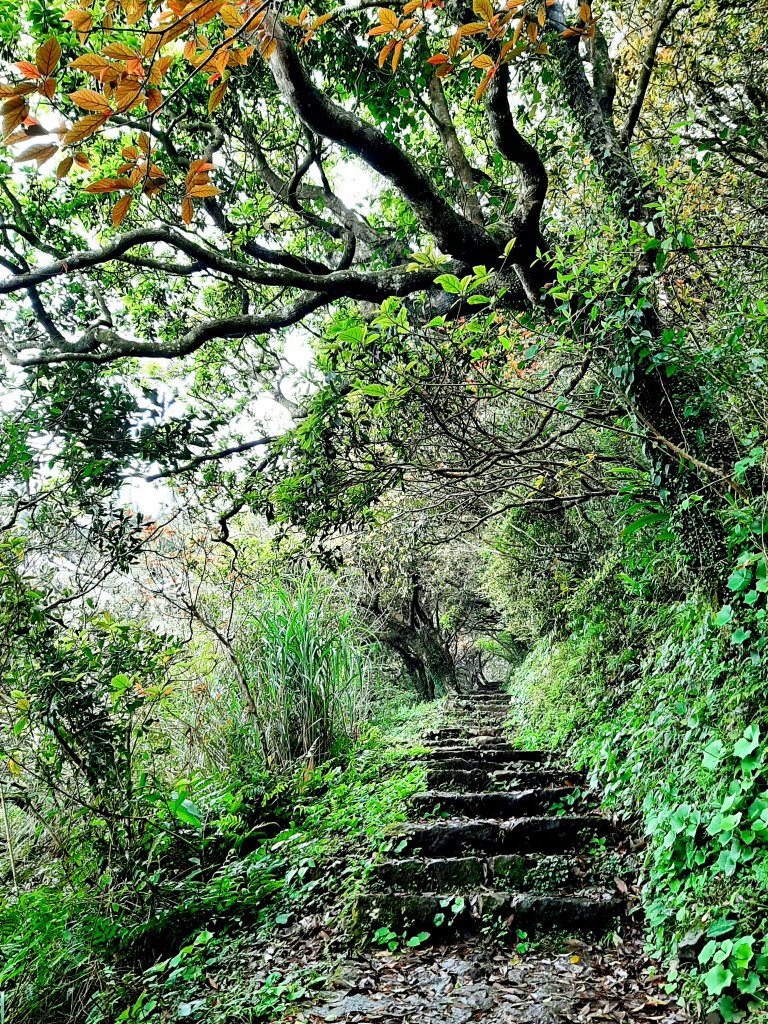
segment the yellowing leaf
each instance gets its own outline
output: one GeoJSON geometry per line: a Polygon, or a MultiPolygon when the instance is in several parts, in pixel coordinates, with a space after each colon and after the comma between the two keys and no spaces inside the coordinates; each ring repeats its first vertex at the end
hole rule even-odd
{"type": "Polygon", "coordinates": [[[122,43],[115,42],[108,45],[101,50],[102,56],[121,60],[134,59],[141,60],[141,55],[130,47],[122,43]]]}
{"type": "Polygon", "coordinates": [[[396,71],[403,48],[403,40],[398,40],[394,47],[391,64],[391,68],[393,73],[396,71]]]}
{"type": "Polygon", "coordinates": [[[84,54],[69,63],[68,68],[76,70],[81,70],[95,77],[101,78],[104,72],[113,69],[114,66],[106,59],[96,54],[84,54]]]}
{"type": "Polygon", "coordinates": [[[454,33],[450,38],[447,50],[449,58],[455,57],[461,44],[462,35],[460,30],[454,33]]]}
{"type": "Polygon", "coordinates": [[[131,186],[127,178],[103,178],[84,187],[83,191],[92,194],[104,194],[127,189],[131,186]]]}
{"type": "Polygon", "coordinates": [[[478,68],[487,69],[494,66],[494,62],[490,56],[486,54],[480,54],[472,60],[472,66],[478,68]]]}
{"type": "Polygon", "coordinates": [[[35,60],[38,71],[42,77],[47,78],[51,76],[56,67],[61,56],[61,49],[59,44],[55,38],[51,36],[43,42],[36,52],[35,60]]]}
{"type": "Polygon", "coordinates": [[[185,197],[181,205],[181,216],[184,223],[188,225],[191,223],[193,212],[192,202],[190,198],[185,197]]]}
{"type": "Polygon", "coordinates": [[[129,193],[120,197],[115,203],[111,212],[111,220],[114,227],[118,227],[126,215],[133,199],[132,195],[129,193]]]}
{"type": "Polygon", "coordinates": [[[469,23],[460,27],[458,33],[462,36],[471,36],[487,31],[487,23],[483,22],[475,22],[473,23],[469,23]]]}
{"type": "Polygon", "coordinates": [[[91,14],[87,11],[79,10],[75,9],[68,12],[64,15],[64,19],[70,22],[77,33],[82,36],[91,31],[93,23],[91,14]]]}
{"type": "Polygon", "coordinates": [[[488,22],[492,19],[494,13],[492,5],[489,0],[474,0],[472,9],[474,13],[488,22]]]}
{"type": "Polygon", "coordinates": [[[222,100],[226,90],[227,82],[222,82],[214,88],[209,97],[208,102],[208,112],[211,113],[218,107],[222,100]]]}
{"type": "Polygon", "coordinates": [[[68,156],[59,163],[56,169],[56,178],[59,179],[66,177],[73,165],[73,157],[68,156]]]}
{"type": "Polygon", "coordinates": [[[475,92],[473,101],[478,102],[486,90],[492,79],[495,73],[495,69],[493,68],[488,71],[475,92]]]}
{"type": "Polygon", "coordinates": [[[91,114],[78,120],[72,126],[62,137],[61,141],[63,145],[71,145],[83,141],[92,135],[107,122],[108,117],[101,114],[91,114]]]}
{"type": "Polygon", "coordinates": [[[393,31],[397,29],[399,22],[397,14],[389,8],[378,8],[378,18],[381,25],[389,31],[393,31]]]}
{"type": "Polygon", "coordinates": [[[243,23],[243,18],[240,14],[237,6],[226,2],[219,12],[221,21],[226,25],[233,28],[240,28],[243,23]]]}
{"type": "Polygon", "coordinates": [[[391,40],[385,44],[379,55],[378,62],[379,68],[383,68],[384,64],[388,58],[395,44],[395,40],[391,40]]]}
{"type": "Polygon", "coordinates": [[[529,21],[527,25],[527,33],[531,43],[535,43],[538,36],[538,26],[536,22],[529,21]]]}
{"type": "Polygon", "coordinates": [[[591,11],[590,6],[587,2],[580,4],[579,13],[579,19],[584,22],[588,22],[591,16],[591,11]]]}
{"type": "Polygon", "coordinates": [[[49,143],[35,145],[30,147],[14,159],[14,163],[18,163],[35,161],[39,167],[58,152],[58,146],[49,143]]]}
{"type": "Polygon", "coordinates": [[[72,102],[82,109],[103,114],[110,114],[111,110],[110,106],[101,94],[93,90],[87,89],[81,89],[68,94],[72,102]]]}
{"type": "Polygon", "coordinates": [[[189,189],[188,195],[192,198],[203,198],[212,197],[220,194],[220,190],[214,186],[209,184],[204,184],[202,185],[196,185],[189,189]]]}

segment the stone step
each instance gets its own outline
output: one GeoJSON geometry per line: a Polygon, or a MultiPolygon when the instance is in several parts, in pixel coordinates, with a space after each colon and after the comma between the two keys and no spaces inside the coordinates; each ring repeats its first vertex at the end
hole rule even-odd
{"type": "Polygon", "coordinates": [[[504,922],[508,939],[515,942],[519,930],[534,938],[555,931],[586,935],[599,935],[616,926],[624,909],[623,901],[606,892],[596,890],[580,895],[549,896],[529,893],[488,891],[462,896],[427,893],[415,895],[406,892],[368,893],[359,898],[355,916],[357,929],[363,928],[371,934],[378,928],[386,925],[399,935],[426,932],[437,941],[442,935],[473,934],[483,925],[498,921],[504,922]]]}
{"type": "Polygon", "coordinates": [[[619,876],[628,885],[634,880],[634,872],[612,852],[595,855],[556,855],[504,854],[487,857],[462,857],[426,859],[420,858],[390,859],[379,862],[372,870],[371,880],[375,887],[411,892],[462,892],[487,888],[499,891],[532,891],[552,895],[594,887],[614,888],[614,879],[619,876]]]}
{"type": "Polygon", "coordinates": [[[394,839],[392,845],[398,856],[453,857],[471,854],[533,853],[550,854],[586,850],[592,840],[616,840],[615,829],[607,819],[598,815],[572,814],[557,816],[529,816],[508,821],[451,819],[432,822],[411,824],[394,839]]]}
{"type": "Polygon", "coordinates": [[[490,735],[477,734],[469,737],[465,735],[441,737],[430,740],[425,739],[424,743],[430,750],[435,748],[442,749],[478,749],[510,752],[517,749],[502,737],[490,735]]]}
{"type": "Polygon", "coordinates": [[[412,796],[410,802],[413,808],[422,812],[444,812],[454,816],[507,819],[552,813],[554,804],[573,793],[567,787],[555,788],[537,787],[513,792],[471,792],[459,793],[432,790],[412,796]]]}
{"type": "Polygon", "coordinates": [[[558,787],[563,786],[571,789],[585,785],[584,773],[567,771],[560,769],[532,769],[522,765],[517,769],[507,769],[494,770],[492,765],[473,769],[442,767],[452,762],[442,762],[440,768],[432,768],[427,771],[427,785],[434,790],[461,792],[500,791],[513,791],[536,787],[558,787]]]}
{"type": "Polygon", "coordinates": [[[492,737],[496,739],[504,739],[504,732],[503,728],[497,726],[485,728],[481,726],[463,725],[465,726],[446,726],[430,730],[424,733],[424,739],[438,739],[442,737],[449,738],[459,738],[472,739],[480,737],[492,737]]]}
{"type": "Polygon", "coordinates": [[[420,760],[447,761],[463,760],[469,762],[466,767],[474,767],[488,763],[501,764],[508,764],[521,762],[542,763],[546,761],[548,756],[545,752],[539,751],[521,750],[503,747],[479,748],[468,746],[442,746],[430,748],[424,755],[418,755],[420,760]]]}

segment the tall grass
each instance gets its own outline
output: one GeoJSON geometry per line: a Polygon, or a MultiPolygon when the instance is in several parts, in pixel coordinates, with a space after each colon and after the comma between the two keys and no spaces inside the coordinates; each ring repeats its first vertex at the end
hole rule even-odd
{"type": "Polygon", "coordinates": [[[281,770],[302,759],[316,764],[356,740],[368,715],[373,666],[371,637],[338,592],[308,574],[289,583],[277,580],[269,587],[242,600],[236,636],[232,648],[252,702],[260,757],[268,768],[281,770]]]}

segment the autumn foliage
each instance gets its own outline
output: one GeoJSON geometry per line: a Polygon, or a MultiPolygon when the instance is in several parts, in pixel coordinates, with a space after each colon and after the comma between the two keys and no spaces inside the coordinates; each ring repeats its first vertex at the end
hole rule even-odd
{"type": "MultiPolygon", "coordinates": [[[[35,162],[40,169],[56,158],[55,177],[65,179],[74,167],[88,171],[91,161],[81,147],[108,131],[111,140],[130,114],[131,123],[142,122],[146,130],[115,142],[122,159],[114,175],[87,183],[85,193],[118,195],[110,213],[113,226],[119,226],[137,197],[151,198],[166,189],[170,174],[154,161],[150,141],[154,121],[172,97],[200,76],[209,88],[206,113],[213,114],[233,82],[232,71],[245,67],[257,55],[268,62],[275,48],[278,19],[288,29],[298,33],[297,47],[305,46],[324,25],[332,32],[334,20],[350,13],[343,6],[314,17],[306,6],[297,14],[279,15],[270,3],[257,0],[236,4],[218,0],[174,0],[154,5],[142,0],[108,0],[103,14],[97,14],[93,0],[82,0],[65,15],[83,52],[64,64],[60,42],[52,35],[38,47],[31,60],[20,60],[13,65],[14,81],[1,83],[3,145],[14,150],[16,163],[35,162]],[[73,72],[83,79],[79,87],[65,93],[61,81],[71,81],[73,72]],[[174,86],[164,84],[173,68],[174,86]]],[[[546,35],[552,30],[546,10],[555,0],[545,0],[539,5],[521,0],[508,0],[497,10],[490,0],[473,0],[474,20],[451,28],[446,47],[426,59],[441,79],[466,65],[482,73],[473,97],[478,102],[500,67],[528,53],[543,58],[549,53],[546,35]]],[[[443,7],[443,0],[406,0],[400,12],[382,6],[367,36],[384,41],[377,57],[379,69],[388,64],[394,74],[407,44],[426,28],[435,33],[442,29],[426,14],[443,7]]],[[[201,158],[191,164],[184,183],[180,212],[183,223],[192,223],[194,201],[218,194],[208,175],[215,166],[201,158]]],[[[593,36],[595,21],[588,3],[581,4],[577,25],[558,32],[563,36],[593,36]]]]}

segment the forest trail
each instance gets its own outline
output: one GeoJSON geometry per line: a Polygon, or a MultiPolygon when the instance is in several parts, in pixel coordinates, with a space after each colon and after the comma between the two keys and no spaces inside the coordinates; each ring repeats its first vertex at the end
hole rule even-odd
{"type": "Polygon", "coordinates": [[[661,977],[650,977],[640,938],[627,922],[626,911],[634,871],[627,841],[579,788],[583,779],[542,752],[515,750],[503,735],[507,698],[494,684],[454,701],[443,726],[425,735],[428,791],[413,797],[414,818],[393,841],[391,855],[379,863],[357,905],[357,927],[370,935],[378,929],[432,943],[399,952],[380,950],[338,962],[330,987],[295,1009],[290,1019],[309,1024],[322,1021],[391,1024],[480,1021],[549,1024],[583,1021],[681,1022],[686,1016],[664,994],[661,977]]]}

